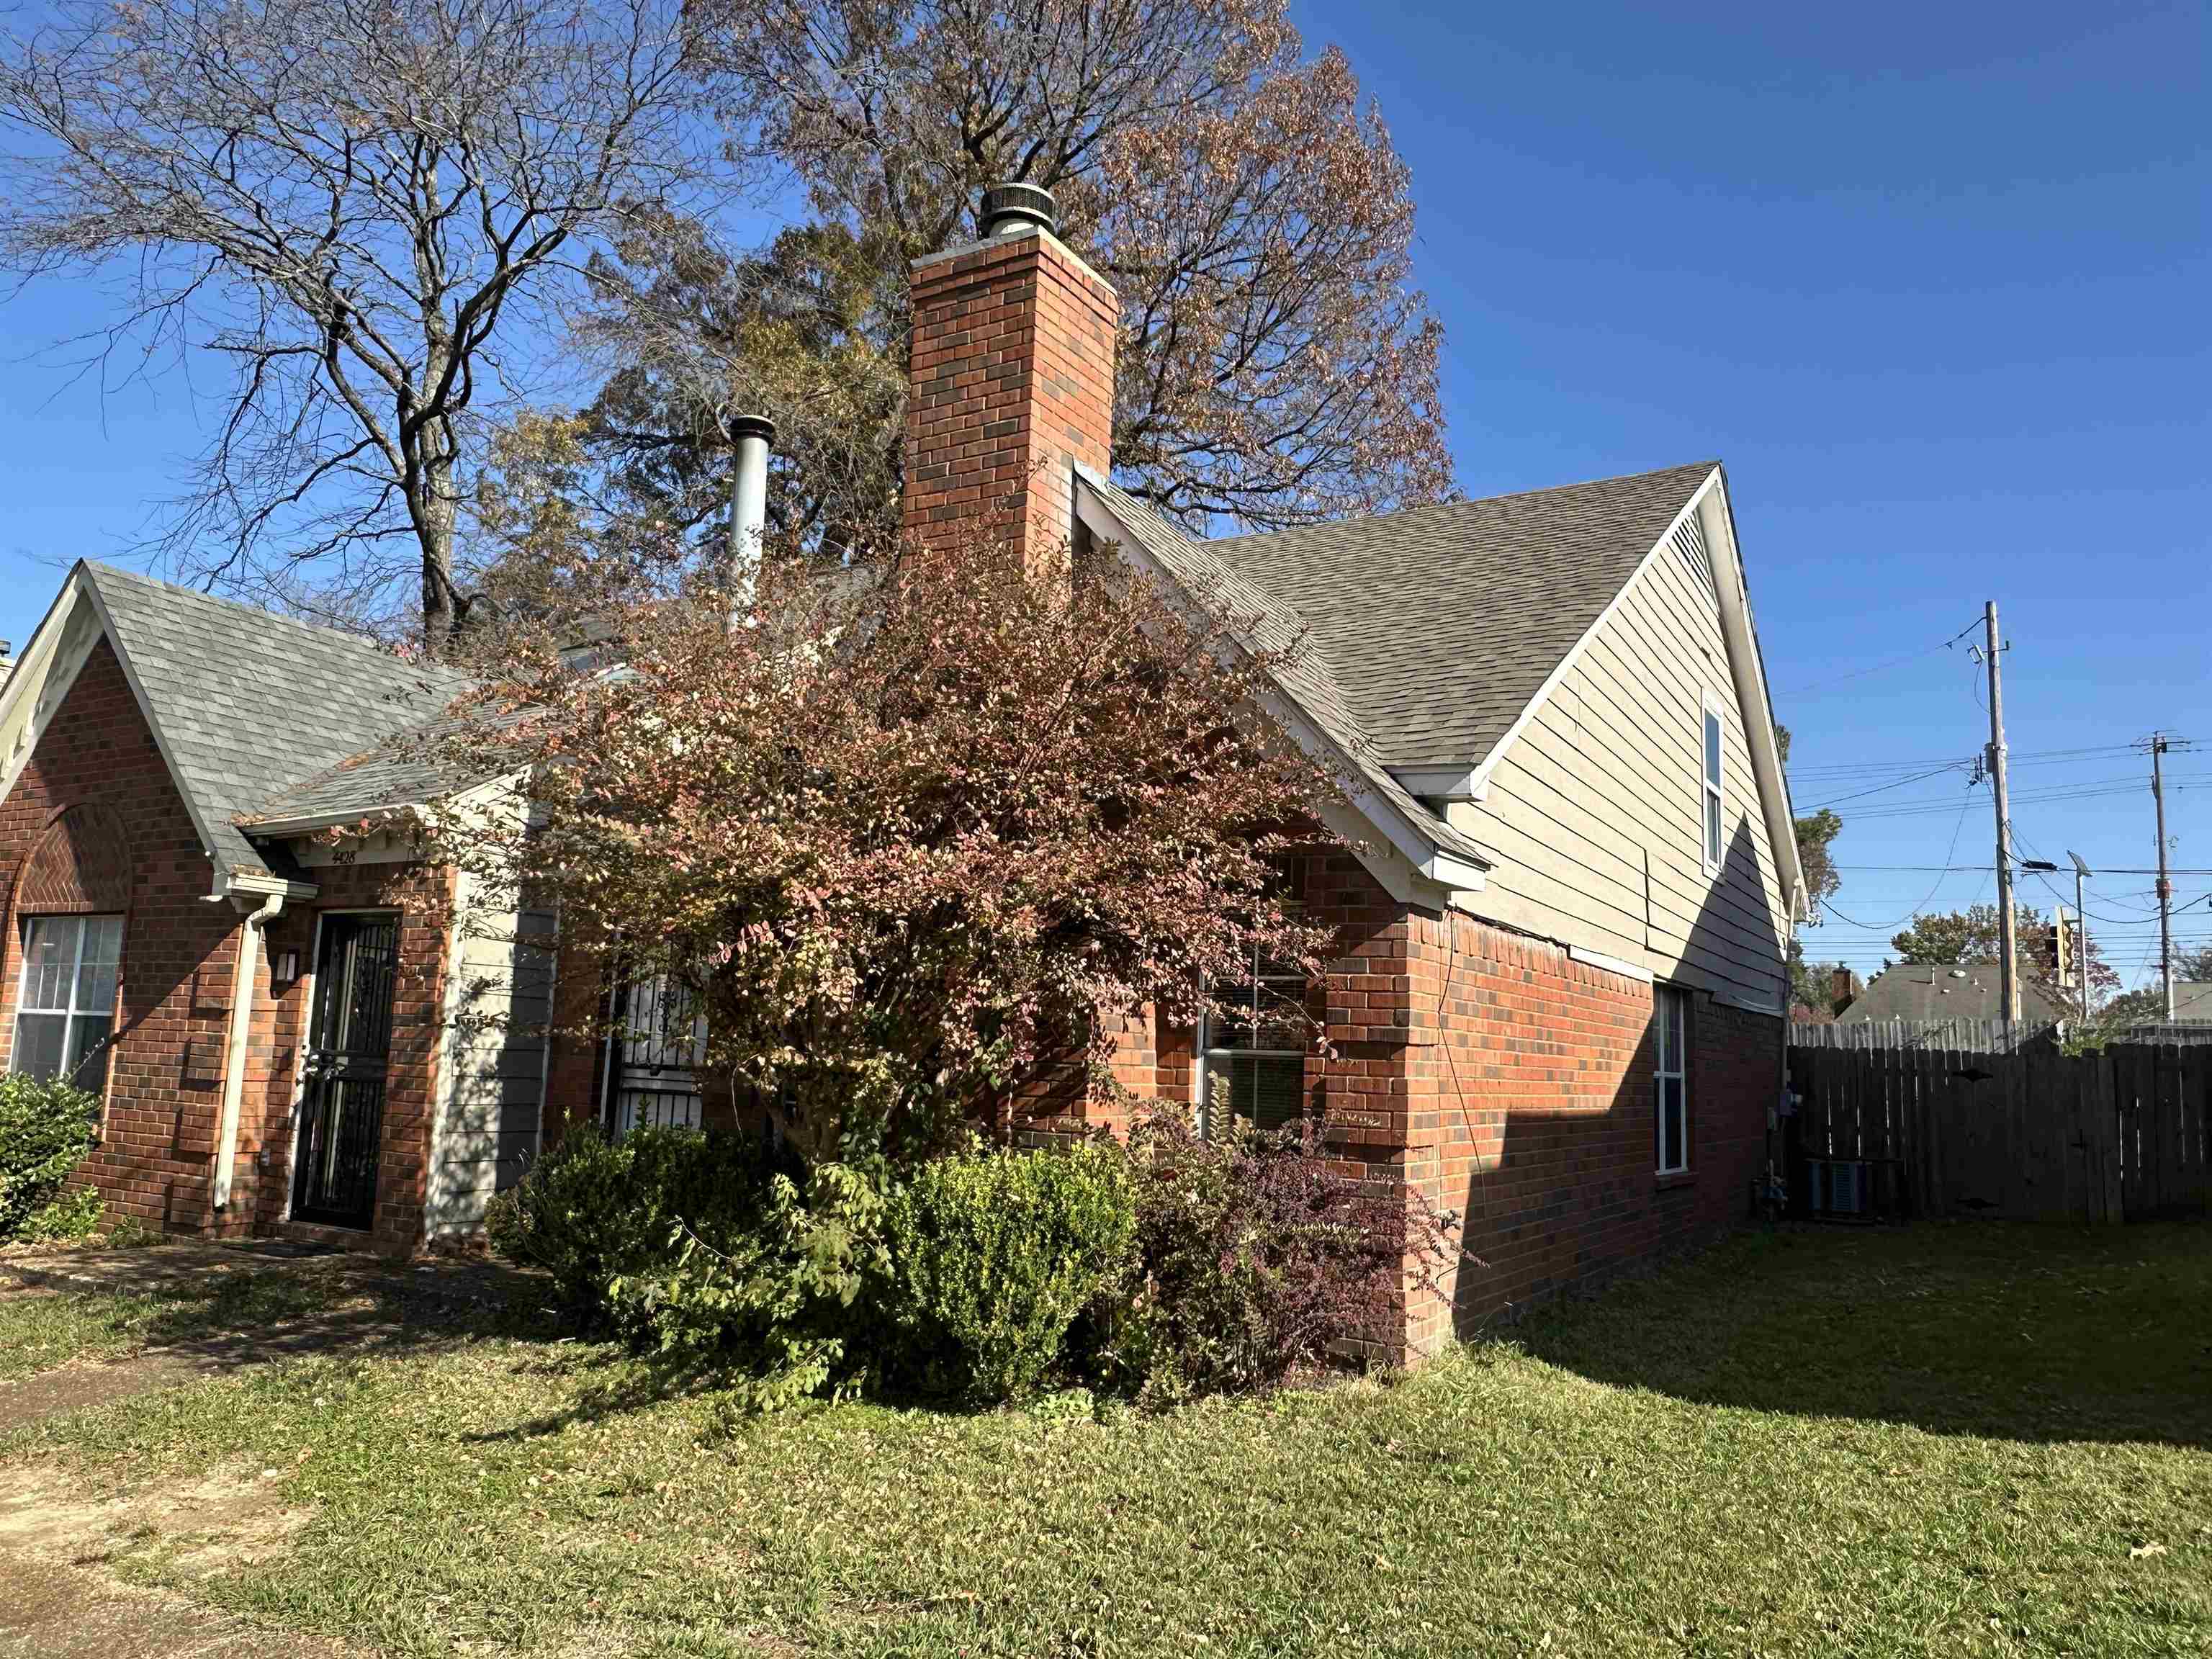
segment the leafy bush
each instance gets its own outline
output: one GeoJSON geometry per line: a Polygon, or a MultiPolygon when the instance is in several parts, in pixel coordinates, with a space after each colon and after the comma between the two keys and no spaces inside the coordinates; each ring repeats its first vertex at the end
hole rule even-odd
{"type": "Polygon", "coordinates": [[[1072,1150],[987,1153],[939,1160],[922,1166],[888,1206],[884,1227],[889,1274],[878,1300],[902,1340],[896,1362],[922,1387],[977,1402],[1006,1401],[1029,1395],[1058,1364],[1069,1327],[1109,1281],[1122,1274],[1134,1236],[1135,1218],[1128,1159],[1118,1147],[1088,1144],[1072,1150]]]}
{"type": "Polygon", "coordinates": [[[0,1241],[22,1237],[34,1213],[45,1213],[59,1194],[64,1180],[96,1143],[99,1103],[95,1097],[62,1082],[41,1080],[21,1074],[0,1075],[0,1241]]]}
{"type": "Polygon", "coordinates": [[[788,1174],[775,1174],[752,1225],[712,1238],[686,1230],[672,1258],[616,1277],[608,1290],[616,1322],[632,1340],[684,1371],[720,1371],[732,1404],[741,1411],[770,1411],[825,1392],[842,1395],[863,1382],[865,1344],[854,1341],[857,1306],[865,1286],[885,1270],[881,1230],[887,1178],[882,1169],[825,1163],[807,1173],[805,1193],[788,1174]]]}
{"type": "Polygon", "coordinates": [[[1263,1389],[1331,1357],[1388,1341],[1400,1316],[1406,1251],[1431,1261],[1445,1247],[1441,1225],[1395,1187],[1372,1185],[1322,1155],[1316,1127],[1261,1133],[1243,1127],[1224,1139],[1205,1139],[1182,1114],[1165,1110],[1140,1121],[1132,1133],[1138,1266],[1129,1282],[1097,1310],[1088,1334],[1093,1369],[1103,1382],[1159,1405],[1200,1395],[1263,1389]]]}
{"type": "Polygon", "coordinates": [[[25,1219],[16,1237],[29,1243],[76,1243],[90,1237],[99,1231],[104,1209],[98,1190],[86,1186],[63,1193],[30,1213],[25,1219]]]}
{"type": "Polygon", "coordinates": [[[612,1145],[593,1127],[573,1131],[536,1164],[520,1183],[494,1200],[486,1220],[492,1247],[507,1258],[547,1270],[568,1314],[587,1325],[603,1325],[619,1315],[610,1292],[613,1282],[672,1263],[680,1252],[679,1226],[711,1244],[725,1245],[757,1225],[767,1209],[777,1156],[750,1137],[683,1128],[641,1127],[612,1145]]]}

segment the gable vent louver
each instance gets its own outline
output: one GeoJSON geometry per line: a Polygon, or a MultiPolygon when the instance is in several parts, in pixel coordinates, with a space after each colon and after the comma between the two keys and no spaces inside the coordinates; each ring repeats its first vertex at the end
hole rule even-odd
{"type": "Polygon", "coordinates": [[[1709,593],[1717,597],[1712,565],[1698,515],[1693,512],[1672,532],[1670,539],[1674,548],[1709,593]]]}

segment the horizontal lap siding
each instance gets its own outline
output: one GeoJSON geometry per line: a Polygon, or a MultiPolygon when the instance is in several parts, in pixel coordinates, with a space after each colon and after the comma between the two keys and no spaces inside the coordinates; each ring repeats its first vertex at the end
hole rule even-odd
{"type": "Polygon", "coordinates": [[[547,1034],[554,995],[553,917],[550,911],[488,910],[469,879],[463,877],[453,977],[449,984],[445,1081],[433,1158],[428,1231],[434,1237],[467,1235],[482,1225],[489,1196],[515,1183],[538,1149],[540,1109],[547,1084],[547,1034]]]}
{"type": "Polygon", "coordinates": [[[1644,569],[1565,679],[1494,769],[1485,801],[1454,811],[1498,860],[1474,908],[1501,921],[1623,959],[1669,980],[1764,1001],[1780,999],[1783,902],[1716,607],[1698,580],[1670,549],[1644,569]],[[1705,875],[1701,856],[1702,709],[1708,694],[1723,714],[1724,862],[1718,879],[1705,875]]]}

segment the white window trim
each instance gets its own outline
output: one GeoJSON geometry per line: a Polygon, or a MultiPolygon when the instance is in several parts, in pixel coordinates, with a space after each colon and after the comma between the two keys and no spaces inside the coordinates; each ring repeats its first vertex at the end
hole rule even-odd
{"type": "Polygon", "coordinates": [[[1656,988],[1655,1000],[1653,1100],[1655,1116],[1654,1158],[1656,1172],[1662,1176],[1685,1174],[1690,1167],[1690,1097],[1688,1089],[1687,1043],[1690,1034],[1690,993],[1682,988],[1662,984],[1656,988]],[[1663,1082],[1670,1078],[1678,1082],[1681,1115],[1680,1162],[1669,1165],[1664,1158],[1663,1115],[1665,1111],[1663,1082]],[[1664,1066],[1668,1048],[1661,1030],[1668,1021],[1670,1011],[1679,1014],[1680,1023],[1673,1051],[1673,1067],[1664,1066]]]}
{"type": "Polygon", "coordinates": [[[1701,699],[1699,724],[1697,734],[1697,769],[1698,782],[1698,827],[1703,872],[1709,877],[1718,875],[1723,866],[1726,851],[1725,768],[1726,721],[1724,711],[1708,690],[1701,699]],[[1721,776],[1716,778],[1708,770],[1707,727],[1710,721],[1717,727],[1721,776]],[[1714,844],[1717,838],[1720,844],[1717,850],[1714,844]]]}
{"type": "MultiPolygon", "coordinates": [[[[21,921],[19,981],[12,1030],[9,1072],[21,1072],[23,1048],[21,1022],[23,1015],[64,1018],[61,1057],[65,1063],[72,1049],[76,1026],[80,1020],[103,1017],[108,1023],[108,1033],[101,1041],[102,1050],[112,1043],[121,977],[122,912],[80,913],[27,914],[21,921]],[[32,961],[29,947],[32,931],[40,921],[70,921],[78,924],[67,977],[68,994],[64,1006],[31,1006],[27,1000],[32,961]],[[118,922],[117,981],[104,1010],[82,1006],[77,1003],[86,940],[93,923],[109,920],[118,922]]],[[[100,1088],[94,1091],[105,1096],[106,1067],[103,1058],[100,1088]]],[[[75,1071],[57,1074],[59,1081],[74,1084],[75,1071]]]]}
{"type": "MultiPolygon", "coordinates": [[[[1209,1013],[1201,1015],[1196,1036],[1196,1083],[1198,1128],[1201,1136],[1211,1137],[1217,1130],[1212,1120],[1212,1060],[1217,1058],[1294,1058],[1304,1063],[1305,1049],[1217,1045],[1212,1042],[1213,1020],[1209,1013]]],[[[1261,988],[1268,983],[1297,984],[1302,995],[1309,984],[1304,974],[1270,974],[1264,972],[1255,948],[1253,957],[1246,1011],[1256,1030],[1261,1015],[1261,988]]]]}

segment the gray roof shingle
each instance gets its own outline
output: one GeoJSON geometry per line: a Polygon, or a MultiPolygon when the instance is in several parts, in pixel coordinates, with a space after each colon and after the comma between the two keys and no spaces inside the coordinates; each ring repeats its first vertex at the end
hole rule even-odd
{"type": "Polygon", "coordinates": [[[1212,555],[1304,618],[1346,704],[1388,767],[1473,767],[1481,762],[1528,704],[1553,669],[1603,612],[1717,463],[1707,462],[1626,477],[1206,543],[1212,555]]]}
{"type": "MultiPolygon", "coordinates": [[[[1936,1022],[1955,1020],[2001,1020],[2001,971],[1994,962],[1953,967],[1938,964],[1901,964],[1885,969],[1837,1018],[1847,1025],[1869,1021],[1936,1022]]],[[[2038,1025],[2059,1018],[2059,1011],[2034,983],[2023,978],[2020,989],[2023,1020],[2038,1025]]]]}
{"type": "Polygon", "coordinates": [[[368,750],[356,753],[279,792],[240,817],[249,832],[258,823],[340,823],[392,807],[428,804],[483,780],[483,775],[438,745],[442,736],[479,729],[477,723],[434,720],[396,732],[368,750]]]}
{"type": "Polygon", "coordinates": [[[1275,677],[1284,690],[1358,769],[1364,783],[1390,801],[1418,830],[1439,846],[1487,866],[1491,860],[1477,843],[1410,794],[1383,767],[1376,744],[1364,729],[1327,653],[1300,611],[1257,585],[1217,554],[1221,543],[1194,541],[1133,496],[1085,469],[1083,482],[1197,603],[1222,614],[1249,647],[1276,659],[1275,677]]]}
{"type": "Polygon", "coordinates": [[[270,870],[270,860],[233,822],[290,787],[439,714],[469,684],[465,677],[434,665],[404,663],[369,641],[88,561],[83,567],[130,669],[149,702],[171,766],[221,869],[270,870]]]}

